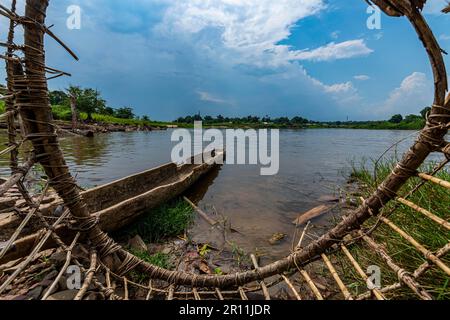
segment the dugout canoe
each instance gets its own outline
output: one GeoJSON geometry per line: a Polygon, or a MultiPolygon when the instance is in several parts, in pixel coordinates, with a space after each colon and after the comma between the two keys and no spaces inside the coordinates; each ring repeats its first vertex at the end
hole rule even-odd
{"type": "MultiPolygon", "coordinates": [[[[112,232],[120,229],[128,225],[145,213],[151,214],[152,209],[180,195],[207,173],[221,164],[220,160],[225,158],[225,152],[221,150],[212,152],[213,157],[201,164],[188,163],[180,165],[169,163],[156,168],[126,177],[81,193],[91,213],[99,218],[99,227],[106,232],[112,232]]],[[[0,264],[23,257],[30,253],[39,234],[34,233],[16,241],[12,247],[4,257],[0,259],[0,264]]],[[[45,216],[52,215],[55,211],[62,212],[62,202],[58,198],[49,203],[42,205],[40,211],[45,216]]],[[[64,239],[68,238],[74,232],[65,227],[59,227],[56,232],[64,239]]],[[[52,240],[48,240],[44,249],[51,248],[55,245],[52,240]]],[[[1,229],[14,228],[13,224],[8,225],[4,224],[1,229]]]]}

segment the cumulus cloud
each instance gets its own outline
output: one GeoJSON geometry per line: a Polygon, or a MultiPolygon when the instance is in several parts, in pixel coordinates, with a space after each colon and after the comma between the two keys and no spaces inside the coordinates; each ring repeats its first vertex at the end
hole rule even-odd
{"type": "Polygon", "coordinates": [[[365,43],[363,39],[357,39],[359,40],[354,40],[337,43],[332,42],[325,46],[309,51],[301,51],[293,52],[292,56],[299,60],[324,61],[329,61],[333,60],[350,58],[360,56],[365,56],[373,52],[373,50],[368,48],[365,43]]]}
{"type": "Polygon", "coordinates": [[[392,91],[380,110],[381,113],[386,116],[399,113],[404,115],[409,114],[416,114],[423,108],[432,102],[433,94],[433,88],[432,81],[430,81],[424,73],[414,72],[403,80],[400,85],[392,91]]]}
{"type": "Polygon", "coordinates": [[[218,97],[213,94],[206,91],[200,91],[200,90],[196,92],[199,96],[199,99],[202,101],[207,102],[221,104],[233,104],[232,102],[222,98],[218,97]]]}
{"type": "MultiPolygon", "coordinates": [[[[311,50],[293,50],[289,46],[278,43],[291,35],[291,29],[297,21],[315,15],[324,10],[326,6],[323,0],[282,0],[278,1],[266,0],[213,0],[209,1],[197,0],[175,0],[166,12],[162,23],[158,26],[157,30],[174,34],[196,34],[213,29],[218,30],[222,43],[225,48],[239,53],[236,63],[250,63],[262,66],[280,66],[294,60],[328,61],[332,60],[350,58],[357,56],[366,55],[373,51],[366,46],[363,40],[352,40],[339,43],[331,43],[323,47],[311,50]]],[[[209,44],[203,44],[206,48],[209,44]]]]}

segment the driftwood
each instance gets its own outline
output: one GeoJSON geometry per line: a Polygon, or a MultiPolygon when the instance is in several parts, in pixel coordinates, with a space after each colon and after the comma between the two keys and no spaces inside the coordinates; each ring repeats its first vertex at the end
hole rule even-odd
{"type": "Polygon", "coordinates": [[[296,226],[300,226],[309,221],[322,215],[327,212],[333,208],[333,206],[325,205],[321,205],[319,206],[314,208],[298,216],[293,222],[296,226]]]}

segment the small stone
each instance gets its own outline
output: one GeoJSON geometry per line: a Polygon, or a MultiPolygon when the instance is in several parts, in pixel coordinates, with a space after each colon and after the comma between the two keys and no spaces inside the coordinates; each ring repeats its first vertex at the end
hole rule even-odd
{"type": "Polygon", "coordinates": [[[102,293],[98,292],[92,292],[93,291],[86,293],[86,294],[83,299],[84,300],[104,300],[105,298],[105,297],[102,293]]]}
{"type": "Polygon", "coordinates": [[[78,290],[64,290],[66,291],[61,291],[53,294],[49,296],[47,300],[73,300],[78,292],[78,290]]]}
{"type": "Polygon", "coordinates": [[[57,274],[58,276],[58,271],[54,270],[52,271],[45,276],[43,280],[45,281],[46,280],[51,280],[55,278],[56,278],[57,274]]]}
{"type": "Polygon", "coordinates": [[[138,235],[135,236],[135,237],[129,240],[128,244],[131,249],[139,252],[143,252],[147,251],[147,246],[140,236],[138,235]]]}
{"type": "Polygon", "coordinates": [[[27,293],[27,297],[34,300],[38,300],[40,297],[43,291],[43,287],[41,286],[39,286],[31,290],[27,293]]]}
{"type": "Polygon", "coordinates": [[[167,255],[171,253],[172,252],[172,248],[168,247],[164,248],[161,252],[163,254],[167,255]]]}
{"type": "Polygon", "coordinates": [[[282,241],[287,235],[283,233],[274,233],[269,240],[269,242],[271,245],[275,245],[282,241]]]}

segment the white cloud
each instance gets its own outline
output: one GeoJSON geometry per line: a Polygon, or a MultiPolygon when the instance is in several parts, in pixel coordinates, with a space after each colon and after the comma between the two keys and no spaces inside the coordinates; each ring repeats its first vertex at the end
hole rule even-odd
{"type": "Polygon", "coordinates": [[[354,76],[354,79],[360,81],[366,81],[370,79],[371,78],[367,75],[358,75],[354,76]]]}
{"type": "Polygon", "coordinates": [[[398,88],[394,89],[390,94],[388,98],[380,109],[380,113],[387,116],[397,113],[404,114],[416,114],[423,108],[432,102],[433,94],[433,87],[432,82],[428,79],[424,73],[414,72],[403,80],[398,88]]]}
{"type": "Polygon", "coordinates": [[[261,66],[277,66],[284,65],[294,60],[303,60],[326,61],[349,58],[368,54],[373,51],[366,46],[363,40],[353,40],[340,43],[331,43],[326,46],[311,50],[294,50],[286,45],[280,45],[279,42],[289,37],[291,33],[291,29],[297,21],[318,14],[324,10],[326,6],[323,0],[212,0],[208,1],[200,0],[174,0],[164,16],[163,22],[155,29],[161,32],[168,32],[172,34],[196,35],[203,31],[214,30],[219,33],[221,49],[216,50],[211,42],[199,44],[205,46],[205,51],[212,50],[214,57],[226,54],[225,50],[231,50],[236,54],[232,58],[235,63],[246,63],[261,66]]]}
{"type": "Polygon", "coordinates": [[[201,101],[209,102],[213,103],[224,104],[232,104],[231,102],[224,99],[218,97],[206,91],[200,91],[201,90],[197,91],[197,95],[198,94],[201,101]]]}
{"type": "Polygon", "coordinates": [[[450,40],[450,35],[446,34],[441,34],[443,35],[440,35],[439,39],[445,41],[446,41],[450,40]]]}
{"type": "Polygon", "coordinates": [[[373,50],[367,47],[363,39],[359,39],[357,40],[353,40],[337,43],[332,42],[325,46],[309,51],[300,51],[292,52],[292,56],[299,60],[324,61],[329,61],[333,60],[350,58],[360,56],[365,56],[373,52],[373,50]]]}

